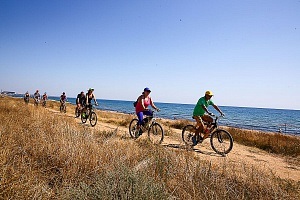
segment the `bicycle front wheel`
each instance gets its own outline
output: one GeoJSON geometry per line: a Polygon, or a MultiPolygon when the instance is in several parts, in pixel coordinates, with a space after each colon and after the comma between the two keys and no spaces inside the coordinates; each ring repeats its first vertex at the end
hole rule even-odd
{"type": "Polygon", "coordinates": [[[164,138],[164,133],[163,129],[161,125],[157,123],[155,123],[151,125],[148,131],[148,136],[151,142],[155,144],[161,144],[164,138]]]}
{"type": "Polygon", "coordinates": [[[221,129],[219,129],[215,131],[211,134],[211,138],[210,140],[212,149],[217,153],[222,155],[227,154],[232,150],[233,146],[233,139],[229,132],[226,131],[221,129]]]}
{"type": "Polygon", "coordinates": [[[85,111],[81,113],[81,120],[83,124],[86,123],[87,119],[87,115],[86,111],[85,111]]]}
{"type": "Polygon", "coordinates": [[[130,122],[129,129],[129,133],[132,138],[136,138],[137,133],[135,132],[139,131],[137,129],[138,123],[138,119],[134,119],[130,122]]]}
{"type": "Polygon", "coordinates": [[[191,125],[188,125],[184,127],[182,133],[182,139],[185,144],[190,146],[193,145],[192,137],[195,135],[196,130],[195,126],[191,125]]]}
{"type": "Polygon", "coordinates": [[[91,126],[94,127],[97,123],[97,116],[95,112],[91,112],[89,118],[91,126]]]}
{"type": "Polygon", "coordinates": [[[76,106],[75,112],[75,116],[77,119],[80,115],[80,111],[76,106]]]}

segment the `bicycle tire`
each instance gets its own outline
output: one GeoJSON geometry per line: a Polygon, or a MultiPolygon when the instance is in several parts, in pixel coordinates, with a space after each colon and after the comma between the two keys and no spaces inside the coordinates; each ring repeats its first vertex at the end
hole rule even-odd
{"type": "Polygon", "coordinates": [[[185,144],[190,146],[193,145],[192,137],[196,134],[195,133],[196,129],[195,126],[191,125],[188,125],[184,127],[182,131],[182,139],[185,144]]]}
{"type": "Polygon", "coordinates": [[[164,136],[164,132],[162,126],[158,123],[153,123],[150,127],[148,131],[148,136],[152,143],[157,144],[161,144],[163,142],[164,136]]]}
{"type": "Polygon", "coordinates": [[[85,110],[84,112],[81,113],[81,120],[83,124],[85,124],[87,120],[87,116],[86,118],[87,115],[85,110]]]}
{"type": "Polygon", "coordinates": [[[218,129],[212,133],[211,136],[210,141],[212,149],[217,153],[223,155],[227,154],[232,150],[233,146],[233,139],[231,135],[228,131],[222,129],[218,129]],[[229,147],[224,148],[226,144],[229,147]],[[222,147],[219,150],[218,146],[222,147]]]}
{"type": "Polygon", "coordinates": [[[130,122],[129,129],[129,133],[131,137],[132,138],[136,138],[135,135],[136,130],[138,121],[138,119],[134,119],[130,122]]]}
{"type": "Polygon", "coordinates": [[[89,116],[90,125],[93,127],[97,124],[97,117],[96,113],[92,111],[89,116]]]}

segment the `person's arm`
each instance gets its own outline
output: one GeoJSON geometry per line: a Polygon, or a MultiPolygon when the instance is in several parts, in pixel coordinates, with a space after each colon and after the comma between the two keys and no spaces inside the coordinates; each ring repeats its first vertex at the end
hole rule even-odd
{"type": "Polygon", "coordinates": [[[88,103],[88,95],[86,95],[86,100],[85,98],[86,102],[86,105],[90,105],[88,103]]]}
{"type": "Polygon", "coordinates": [[[152,98],[150,98],[150,101],[151,107],[158,111],[160,109],[157,108],[152,100],[152,98]]]}
{"type": "Polygon", "coordinates": [[[223,117],[224,114],[221,110],[217,105],[213,105],[213,106],[223,117]]]}
{"type": "Polygon", "coordinates": [[[203,105],[201,105],[202,107],[205,111],[207,113],[210,115],[212,115],[212,113],[208,111],[207,107],[203,105]]]}
{"type": "Polygon", "coordinates": [[[93,95],[93,97],[96,107],[98,105],[95,95],[93,95]]]}

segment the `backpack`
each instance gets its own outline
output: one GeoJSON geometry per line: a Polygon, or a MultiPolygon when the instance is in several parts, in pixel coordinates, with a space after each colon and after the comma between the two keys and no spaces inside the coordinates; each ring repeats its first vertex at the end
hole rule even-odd
{"type": "Polygon", "coordinates": [[[133,106],[136,107],[139,99],[140,97],[143,96],[142,94],[141,96],[139,96],[135,102],[133,102],[133,106]]]}

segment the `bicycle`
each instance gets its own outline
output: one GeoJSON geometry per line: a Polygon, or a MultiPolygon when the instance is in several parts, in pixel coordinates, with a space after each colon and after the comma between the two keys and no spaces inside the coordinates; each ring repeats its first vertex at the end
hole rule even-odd
{"type": "Polygon", "coordinates": [[[131,121],[129,127],[129,133],[132,138],[136,139],[140,136],[141,136],[143,132],[148,131],[148,136],[150,140],[151,141],[155,144],[160,144],[163,142],[164,136],[164,132],[162,126],[157,122],[156,121],[156,114],[153,110],[153,116],[148,116],[143,119],[143,123],[144,124],[140,125],[140,129],[136,128],[138,127],[138,119],[136,119],[136,118],[131,121]]]}
{"type": "Polygon", "coordinates": [[[93,108],[95,107],[91,104],[89,106],[85,106],[87,107],[81,111],[81,120],[84,125],[89,118],[90,124],[93,128],[97,123],[97,115],[93,108]]]}
{"type": "MultiPolygon", "coordinates": [[[[232,149],[233,147],[233,139],[230,133],[227,131],[223,129],[219,128],[219,119],[223,116],[216,116],[212,115],[215,117],[213,123],[211,123],[212,126],[210,130],[210,143],[213,150],[218,154],[224,155],[229,153],[232,149]]],[[[187,145],[192,146],[193,142],[192,143],[192,138],[195,134],[197,128],[193,125],[188,125],[183,128],[182,134],[182,138],[183,142],[187,145]]],[[[203,139],[203,135],[202,137],[200,132],[199,137],[200,135],[200,140],[202,143],[203,139]]],[[[208,125],[208,123],[204,122],[204,125],[208,125]]]]}
{"type": "Polygon", "coordinates": [[[61,114],[62,112],[65,113],[66,113],[66,102],[61,102],[60,109],[61,114]]]}

